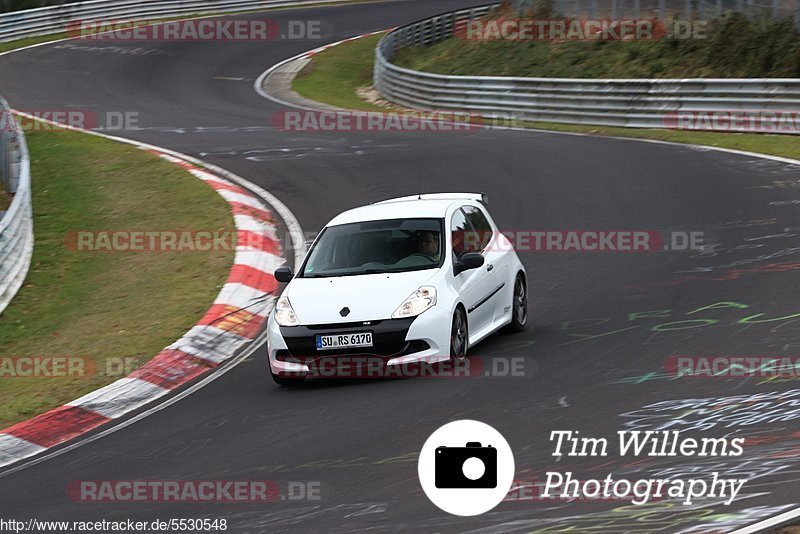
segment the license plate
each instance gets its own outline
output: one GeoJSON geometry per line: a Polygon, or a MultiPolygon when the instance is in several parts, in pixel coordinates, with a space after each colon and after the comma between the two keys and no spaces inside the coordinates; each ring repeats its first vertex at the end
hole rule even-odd
{"type": "Polygon", "coordinates": [[[361,347],[373,347],[372,332],[362,332],[360,333],[337,334],[327,335],[316,335],[316,344],[317,350],[326,350],[342,348],[361,347]]]}

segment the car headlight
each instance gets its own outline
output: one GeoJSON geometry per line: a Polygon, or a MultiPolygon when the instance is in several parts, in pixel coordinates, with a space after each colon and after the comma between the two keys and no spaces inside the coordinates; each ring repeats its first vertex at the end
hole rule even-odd
{"type": "Polygon", "coordinates": [[[277,302],[275,308],[275,319],[278,325],[287,327],[294,326],[298,326],[300,322],[291,305],[288,297],[282,295],[277,302]]]}
{"type": "Polygon", "coordinates": [[[417,316],[436,304],[436,291],[435,287],[429,286],[422,286],[406,299],[394,312],[391,316],[393,319],[411,317],[417,316]]]}

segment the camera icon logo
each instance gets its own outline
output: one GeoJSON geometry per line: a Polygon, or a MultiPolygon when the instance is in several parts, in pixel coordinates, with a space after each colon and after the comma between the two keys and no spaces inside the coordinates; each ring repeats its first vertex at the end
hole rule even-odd
{"type": "Polygon", "coordinates": [[[499,504],[507,495],[513,483],[515,467],[513,454],[505,438],[494,428],[482,422],[471,420],[461,420],[445,424],[434,432],[423,445],[418,462],[418,473],[421,485],[427,497],[439,508],[451,514],[462,516],[472,516],[487,512],[499,504]]]}
{"type": "Polygon", "coordinates": [[[495,488],[497,484],[497,450],[490,446],[482,447],[480,442],[468,442],[465,447],[453,447],[439,446],[435,452],[435,487],[440,488],[495,488]]]}

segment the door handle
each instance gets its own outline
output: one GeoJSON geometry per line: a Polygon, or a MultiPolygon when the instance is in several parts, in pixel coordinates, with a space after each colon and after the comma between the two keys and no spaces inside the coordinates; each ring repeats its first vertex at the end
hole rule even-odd
{"type": "Polygon", "coordinates": [[[487,267],[487,272],[488,272],[492,271],[494,267],[493,264],[488,264],[487,267]]]}

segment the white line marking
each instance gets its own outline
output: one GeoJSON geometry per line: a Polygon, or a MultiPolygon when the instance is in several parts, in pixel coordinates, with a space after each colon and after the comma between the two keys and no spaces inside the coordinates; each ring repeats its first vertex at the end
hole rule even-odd
{"type": "Polygon", "coordinates": [[[776,527],[783,523],[787,522],[800,516],[800,508],[796,508],[796,509],[777,515],[754,524],[731,532],[730,534],[752,534],[764,531],[769,528],[776,527]]]}

